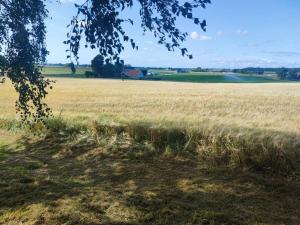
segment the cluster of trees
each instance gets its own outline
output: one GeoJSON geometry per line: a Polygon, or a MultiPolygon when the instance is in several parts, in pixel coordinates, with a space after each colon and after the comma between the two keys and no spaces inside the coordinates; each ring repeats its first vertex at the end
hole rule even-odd
{"type": "Polygon", "coordinates": [[[280,68],[279,70],[278,68],[277,74],[280,79],[285,80],[300,80],[300,69],[294,68],[290,69],[286,68],[280,68]]]}
{"type": "Polygon", "coordinates": [[[113,63],[108,60],[104,60],[106,59],[101,55],[97,55],[91,62],[91,65],[92,71],[87,71],[86,74],[87,77],[92,77],[111,78],[120,78],[122,74],[124,67],[124,63],[121,59],[120,62],[118,59],[117,61],[113,63]]]}
{"type": "Polygon", "coordinates": [[[198,67],[192,70],[194,72],[208,72],[208,69],[200,68],[202,67],[198,67]]]}
{"type": "MultiPolygon", "coordinates": [[[[110,60],[106,60],[103,56],[99,54],[91,61],[91,65],[92,71],[86,71],[85,75],[87,76],[85,77],[104,78],[123,78],[123,71],[126,69],[134,69],[136,68],[130,65],[129,64],[125,65],[123,60],[112,62],[108,61],[110,60]]],[[[145,77],[148,73],[148,70],[145,68],[139,68],[145,77]]]]}
{"type": "Polygon", "coordinates": [[[266,68],[252,67],[247,67],[249,68],[238,69],[234,69],[233,71],[234,73],[249,74],[260,74],[260,75],[264,74],[264,73],[266,70],[266,68]]]}

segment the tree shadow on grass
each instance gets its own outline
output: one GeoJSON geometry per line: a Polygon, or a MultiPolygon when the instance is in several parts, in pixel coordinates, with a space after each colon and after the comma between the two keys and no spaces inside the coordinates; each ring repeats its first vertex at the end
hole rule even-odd
{"type": "Polygon", "coordinates": [[[17,145],[12,146],[8,145],[0,147],[0,152],[6,152],[5,157],[0,158],[0,223],[8,223],[13,220],[20,222],[25,221],[29,224],[103,224],[107,225],[128,224],[251,224],[257,223],[268,224],[300,224],[300,185],[298,181],[261,174],[218,168],[208,168],[204,163],[191,158],[174,156],[159,155],[149,151],[140,146],[125,140],[115,140],[102,146],[97,145],[91,140],[87,138],[46,137],[40,139],[22,138],[17,145]],[[19,211],[24,213],[10,213],[19,211]]]}

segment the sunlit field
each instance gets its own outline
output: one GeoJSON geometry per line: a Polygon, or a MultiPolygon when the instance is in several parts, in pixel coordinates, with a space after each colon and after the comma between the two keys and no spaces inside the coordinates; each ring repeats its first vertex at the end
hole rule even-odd
{"type": "Polygon", "coordinates": [[[41,129],[35,136],[28,130],[19,130],[14,128],[15,116],[14,102],[17,96],[9,83],[0,86],[0,188],[0,224],[97,224],[101,225],[126,224],[134,225],[143,224],[181,225],[186,224],[254,224],[299,224],[300,183],[299,177],[300,115],[300,83],[248,84],[206,84],[145,81],[58,78],[49,94],[47,101],[52,109],[55,117],[47,122],[47,130],[41,129]]]}
{"type": "MultiPolygon", "coordinates": [[[[61,114],[64,118],[79,117],[90,120],[96,120],[105,116],[114,120],[127,122],[138,121],[165,124],[170,123],[180,126],[196,127],[210,124],[214,125],[268,130],[300,134],[300,83],[250,84],[203,84],[139,81],[130,81],[91,79],[66,79],[58,78],[47,100],[56,115],[61,114]]],[[[15,93],[10,84],[0,85],[0,100],[1,104],[0,113],[1,117],[15,117],[14,107],[15,93]]]]}
{"type": "MultiPolygon", "coordinates": [[[[45,75],[59,76],[67,75],[71,75],[72,73],[71,69],[67,67],[45,67],[42,69],[42,73],[45,75]]],[[[81,67],[76,69],[76,75],[84,75],[86,71],[91,71],[91,68],[89,67],[81,67]]]]}

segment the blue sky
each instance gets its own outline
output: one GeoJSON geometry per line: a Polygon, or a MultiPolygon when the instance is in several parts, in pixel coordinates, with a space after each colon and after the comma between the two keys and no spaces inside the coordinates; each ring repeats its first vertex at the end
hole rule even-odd
{"type": "MultiPolygon", "coordinates": [[[[183,19],[178,21],[178,26],[189,33],[190,36],[184,44],[195,57],[191,60],[182,57],[179,52],[169,52],[162,46],[158,45],[156,41],[149,32],[142,36],[142,31],[139,26],[139,20],[135,9],[132,9],[129,13],[135,21],[135,26],[127,26],[127,31],[136,40],[140,48],[139,52],[132,49],[127,45],[125,51],[121,56],[126,64],[130,64],[135,66],[176,67],[197,67],[224,68],[238,68],[251,66],[270,67],[300,67],[300,31],[299,27],[300,17],[300,0],[212,0],[212,4],[206,9],[200,9],[196,11],[197,16],[207,20],[207,32],[203,32],[200,28],[189,21],[183,19]]],[[[54,1],[48,4],[51,19],[47,21],[48,29],[47,43],[50,54],[48,57],[48,63],[68,62],[65,51],[66,47],[62,42],[66,39],[67,28],[66,27],[72,17],[76,12],[74,6],[74,2],[80,2],[80,0],[61,0],[61,4],[54,1]]],[[[90,61],[98,52],[82,48],[80,52],[80,64],[90,63],[90,61]]]]}

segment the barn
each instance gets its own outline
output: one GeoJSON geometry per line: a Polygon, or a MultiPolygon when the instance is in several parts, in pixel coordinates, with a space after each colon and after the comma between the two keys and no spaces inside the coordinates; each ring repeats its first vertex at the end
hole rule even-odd
{"type": "Polygon", "coordinates": [[[123,72],[123,76],[131,79],[139,79],[144,78],[144,75],[142,71],[138,69],[125,69],[123,72]]]}

